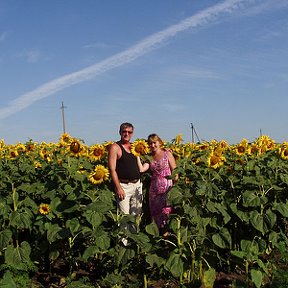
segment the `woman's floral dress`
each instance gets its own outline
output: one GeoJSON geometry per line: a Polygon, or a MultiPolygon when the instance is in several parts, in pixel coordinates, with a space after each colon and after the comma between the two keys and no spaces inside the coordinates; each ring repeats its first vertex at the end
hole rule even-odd
{"type": "Polygon", "coordinates": [[[171,170],[169,165],[168,156],[168,152],[164,150],[164,157],[159,160],[152,160],[150,164],[150,168],[152,173],[151,182],[149,190],[149,202],[151,218],[155,221],[157,225],[160,229],[164,227],[167,221],[168,216],[165,212],[167,194],[173,183],[171,179],[166,178],[171,175],[171,170]]]}

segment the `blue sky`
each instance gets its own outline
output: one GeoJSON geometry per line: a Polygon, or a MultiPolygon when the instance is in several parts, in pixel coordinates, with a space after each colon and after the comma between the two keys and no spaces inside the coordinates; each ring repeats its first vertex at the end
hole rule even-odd
{"type": "Polygon", "coordinates": [[[196,131],[195,140],[225,140],[230,144],[238,143],[244,138],[253,141],[261,134],[269,136],[277,142],[288,141],[288,94],[288,0],[157,0],[153,1],[115,0],[51,0],[47,1],[31,0],[1,0],[0,5],[0,136],[8,145],[31,140],[38,142],[57,142],[63,131],[61,103],[64,103],[65,130],[72,136],[83,140],[88,145],[119,139],[118,129],[120,124],[127,121],[135,125],[134,139],[145,138],[151,133],[158,133],[166,142],[171,140],[181,132],[186,143],[192,140],[191,122],[196,131]]]}

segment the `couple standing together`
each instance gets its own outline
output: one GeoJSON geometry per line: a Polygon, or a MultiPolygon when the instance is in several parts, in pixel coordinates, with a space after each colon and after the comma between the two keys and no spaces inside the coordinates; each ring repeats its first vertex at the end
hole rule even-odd
{"type": "Polygon", "coordinates": [[[112,144],[109,150],[108,157],[108,164],[112,180],[114,185],[119,207],[122,212],[126,214],[139,215],[142,211],[142,204],[143,200],[142,191],[142,184],[140,179],[141,173],[150,169],[151,175],[151,181],[149,189],[149,205],[151,218],[157,225],[160,230],[164,228],[167,221],[167,213],[165,213],[166,201],[167,194],[173,184],[171,177],[172,172],[176,167],[176,163],[175,159],[170,151],[162,148],[163,143],[160,137],[156,134],[150,134],[147,140],[151,151],[152,157],[151,162],[142,164],[140,158],[135,156],[131,152],[131,140],[134,130],[132,123],[122,123],[119,130],[120,140],[112,144]]]}

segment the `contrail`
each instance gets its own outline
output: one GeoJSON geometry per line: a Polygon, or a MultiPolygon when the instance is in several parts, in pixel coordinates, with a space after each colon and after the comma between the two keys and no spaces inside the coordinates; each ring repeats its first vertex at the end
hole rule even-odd
{"type": "Polygon", "coordinates": [[[201,11],[194,15],[183,20],[176,24],[169,27],[146,38],[129,48],[106,59],[88,67],[73,73],[68,74],[46,83],[33,90],[22,95],[10,102],[8,106],[0,109],[0,119],[3,119],[30,106],[35,102],[43,98],[50,96],[63,89],[90,79],[98,75],[127,63],[129,63],[143,55],[155,49],[166,40],[185,30],[207,24],[213,20],[218,16],[225,13],[231,13],[240,8],[241,4],[250,0],[227,0],[201,11]]]}

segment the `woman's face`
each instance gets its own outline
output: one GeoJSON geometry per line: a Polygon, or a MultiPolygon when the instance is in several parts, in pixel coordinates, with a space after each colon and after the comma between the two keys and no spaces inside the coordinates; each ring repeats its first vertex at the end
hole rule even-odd
{"type": "Polygon", "coordinates": [[[152,153],[158,150],[159,148],[160,150],[161,145],[159,141],[157,140],[153,141],[149,141],[149,146],[152,153]]]}

